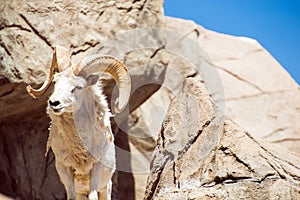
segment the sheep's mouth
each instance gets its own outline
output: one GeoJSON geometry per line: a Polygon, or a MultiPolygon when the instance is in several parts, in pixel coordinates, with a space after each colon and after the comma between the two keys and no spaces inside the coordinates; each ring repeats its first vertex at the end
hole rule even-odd
{"type": "Polygon", "coordinates": [[[64,112],[64,108],[62,107],[60,108],[51,108],[54,114],[59,115],[63,113],[64,112]]]}

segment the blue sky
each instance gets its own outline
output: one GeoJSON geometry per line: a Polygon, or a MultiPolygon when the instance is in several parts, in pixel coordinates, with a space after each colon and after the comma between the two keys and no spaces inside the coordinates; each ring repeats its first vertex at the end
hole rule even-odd
{"type": "Polygon", "coordinates": [[[191,19],[208,29],[223,33],[240,36],[244,36],[256,39],[259,43],[271,53],[276,59],[291,75],[300,85],[300,0],[165,0],[165,15],[187,19],[191,19]]]}

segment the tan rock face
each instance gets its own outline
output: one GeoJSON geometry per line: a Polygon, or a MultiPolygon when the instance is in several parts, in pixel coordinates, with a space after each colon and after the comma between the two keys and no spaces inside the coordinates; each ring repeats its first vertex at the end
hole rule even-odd
{"type": "Polygon", "coordinates": [[[1,55],[5,55],[1,61],[1,73],[12,81],[42,82],[48,66],[51,60],[50,56],[54,45],[58,44],[67,48],[70,48],[72,57],[76,59],[81,58],[89,54],[93,47],[99,45],[108,37],[114,37],[117,32],[127,30],[133,28],[151,27],[160,26],[162,22],[162,1],[96,1],[65,1],[56,2],[45,2],[27,1],[25,4],[18,1],[3,1],[0,8],[1,12],[0,20],[1,24],[1,55]]]}
{"type": "Polygon", "coordinates": [[[278,198],[291,199],[296,199],[300,197],[299,178],[300,174],[299,159],[299,155],[293,154],[277,146],[257,141],[248,133],[243,130],[230,120],[223,115],[213,103],[206,90],[199,80],[191,78],[187,79],[182,89],[172,101],[169,108],[163,123],[163,127],[159,135],[158,144],[153,154],[151,170],[144,199],[167,199],[174,198],[179,199],[183,198],[188,199],[270,199],[278,198]],[[196,110],[195,116],[188,115],[196,110]]]}

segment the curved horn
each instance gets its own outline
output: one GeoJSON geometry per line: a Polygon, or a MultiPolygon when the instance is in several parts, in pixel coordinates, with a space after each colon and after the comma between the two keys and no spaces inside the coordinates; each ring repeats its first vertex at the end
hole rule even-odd
{"type": "Polygon", "coordinates": [[[70,67],[71,67],[72,63],[70,57],[70,55],[67,49],[61,46],[57,45],[55,46],[56,58],[57,65],[59,72],[61,72],[70,67]]]}
{"type": "Polygon", "coordinates": [[[117,102],[115,106],[115,112],[119,113],[120,112],[125,108],[128,102],[130,94],[131,88],[131,81],[130,76],[125,65],[120,61],[112,56],[104,55],[93,55],[89,57],[80,62],[76,65],[74,70],[74,74],[82,76],[86,78],[90,74],[100,72],[105,72],[110,74],[114,79],[118,88],[119,96],[117,102]]]}
{"type": "Polygon", "coordinates": [[[52,80],[53,80],[53,76],[58,70],[56,55],[56,51],[54,51],[50,71],[43,84],[39,89],[33,89],[29,84],[26,88],[28,93],[34,98],[38,98],[42,96],[48,89],[51,84],[52,80]]]}
{"type": "Polygon", "coordinates": [[[48,89],[51,84],[53,77],[53,76],[56,72],[60,72],[63,71],[68,68],[71,67],[72,63],[71,64],[70,56],[67,49],[61,46],[57,45],[56,45],[54,49],[54,51],[50,71],[46,79],[40,89],[33,89],[29,84],[26,88],[28,92],[33,98],[37,98],[42,96],[48,89]]]}

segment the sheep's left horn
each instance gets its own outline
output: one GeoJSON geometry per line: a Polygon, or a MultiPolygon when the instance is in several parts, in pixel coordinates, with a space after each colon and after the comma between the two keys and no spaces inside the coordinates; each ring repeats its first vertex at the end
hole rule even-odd
{"type": "Polygon", "coordinates": [[[34,98],[38,98],[42,96],[48,89],[50,86],[53,79],[54,74],[58,71],[57,61],[56,56],[56,51],[54,51],[53,55],[52,62],[49,74],[48,75],[42,86],[38,89],[33,89],[29,84],[26,89],[28,93],[34,98]]]}
{"type": "Polygon", "coordinates": [[[74,74],[82,76],[86,78],[90,74],[100,72],[105,72],[110,74],[114,79],[118,88],[119,96],[117,104],[115,106],[115,112],[119,113],[120,112],[125,108],[129,100],[131,88],[131,81],[130,76],[125,65],[120,61],[112,56],[104,55],[92,55],[77,64],[74,69],[74,74]]]}

